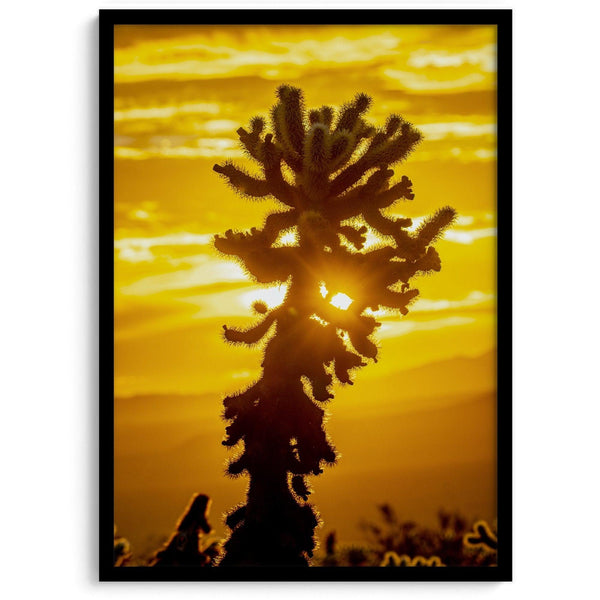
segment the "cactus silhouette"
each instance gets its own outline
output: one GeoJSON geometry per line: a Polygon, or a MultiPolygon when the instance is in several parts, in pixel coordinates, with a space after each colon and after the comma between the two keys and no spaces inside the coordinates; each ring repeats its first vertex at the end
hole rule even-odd
{"type": "Polygon", "coordinates": [[[440,257],[431,245],[455,219],[455,209],[443,207],[412,231],[409,218],[391,218],[382,212],[398,200],[413,200],[412,182],[405,176],[393,184],[391,166],[404,160],[420,141],[422,135],[400,116],[391,115],[383,127],[377,128],[364,121],[372,98],[362,93],[336,111],[328,106],[306,111],[302,91],[286,84],[277,89],[278,100],[271,110],[270,133],[264,118],[252,118],[249,129],[236,130],[244,150],[260,166],[261,174],[256,177],[229,162],[213,167],[238,193],[249,198],[275,198],[285,209],[268,214],[262,228],[243,233],[230,230],[213,240],[217,250],[238,259],[256,281],[263,284],[288,283],[284,303],[271,309],[263,301],[253,304],[260,321],[247,331],[223,326],[227,342],[251,345],[265,339],[261,378],[243,392],[224,398],[224,418],[230,421],[224,445],[234,446],[243,441],[243,451],[228,464],[229,475],[249,474],[250,480],[246,503],[230,513],[225,521],[232,530],[220,565],[308,565],[315,545],[314,531],[319,519],[307,500],[310,491],[305,476],[321,474],[323,463],[334,464],[337,455],[325,432],[323,404],[331,399],[333,380],[352,385],[349,372],[377,358],[377,347],[371,337],[378,324],[372,312],[382,307],[397,310],[404,315],[419,292],[408,283],[417,274],[441,270],[440,257]],[[381,236],[382,242],[368,251],[364,248],[369,227],[381,236]],[[295,231],[295,244],[287,247],[278,242],[281,233],[295,231]]]}
{"type": "Polygon", "coordinates": [[[114,566],[119,567],[127,565],[132,558],[131,545],[129,541],[125,538],[117,535],[117,526],[114,524],[114,533],[113,556],[113,562],[114,566]]]}
{"type": "Polygon", "coordinates": [[[481,520],[474,523],[473,530],[464,536],[464,542],[467,547],[480,547],[490,552],[497,552],[497,537],[486,521],[481,520]]]}
{"type": "Polygon", "coordinates": [[[386,553],[380,566],[387,567],[438,567],[445,566],[439,556],[432,556],[428,558],[422,556],[418,556],[411,558],[410,556],[404,555],[399,556],[396,552],[391,551],[386,553]]]}
{"type": "Polygon", "coordinates": [[[150,566],[194,566],[198,567],[210,566],[212,558],[211,553],[201,551],[199,545],[202,534],[209,534],[213,530],[208,522],[208,513],[210,509],[211,501],[209,497],[203,494],[194,494],[184,512],[178,521],[175,529],[163,548],[154,555],[150,562],[150,566]]]}

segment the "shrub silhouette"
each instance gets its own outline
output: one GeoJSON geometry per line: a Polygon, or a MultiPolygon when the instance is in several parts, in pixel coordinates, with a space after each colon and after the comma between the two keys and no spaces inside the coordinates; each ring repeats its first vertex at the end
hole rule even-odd
{"type": "Polygon", "coordinates": [[[497,539],[496,535],[485,521],[477,521],[469,532],[467,520],[458,513],[453,513],[442,510],[438,511],[438,527],[424,527],[414,522],[401,520],[389,504],[378,505],[380,522],[363,522],[361,526],[366,535],[367,545],[372,548],[381,565],[389,567],[414,566],[496,566],[497,554],[494,544],[497,539]],[[485,531],[482,536],[482,527],[485,531]]]}
{"type": "Polygon", "coordinates": [[[232,530],[221,565],[307,565],[315,545],[314,531],[319,519],[307,500],[310,492],[305,477],[322,473],[322,464],[334,464],[337,456],[323,428],[324,411],[321,405],[332,398],[331,387],[334,379],[351,385],[350,372],[377,358],[377,347],[371,337],[378,323],[372,313],[383,306],[405,314],[418,293],[408,282],[417,274],[441,270],[440,257],[431,245],[455,219],[455,211],[448,207],[440,209],[411,233],[411,219],[387,217],[382,211],[398,200],[413,200],[412,182],[405,176],[392,185],[393,165],[405,159],[418,143],[422,135],[400,116],[391,115],[382,129],[371,126],[363,118],[372,101],[366,94],[360,94],[337,111],[328,106],[306,112],[301,90],[284,84],[277,91],[278,100],[271,110],[271,132],[267,132],[264,118],[252,118],[249,130],[238,128],[237,134],[248,155],[261,167],[258,178],[229,162],[213,167],[238,193],[249,198],[273,197],[286,208],[268,215],[262,228],[243,233],[229,230],[222,236],[215,236],[214,244],[220,252],[237,258],[259,284],[288,283],[287,294],[282,304],[274,309],[259,301],[253,307],[262,318],[247,331],[223,326],[227,342],[251,345],[265,339],[262,378],[246,390],[224,399],[224,419],[231,421],[224,444],[232,447],[243,441],[243,451],[228,466],[229,475],[249,474],[250,480],[246,503],[230,513],[225,521],[232,530]],[[379,233],[383,241],[373,249],[363,252],[369,227],[379,233]],[[295,230],[296,242],[292,247],[277,243],[280,233],[295,230]],[[346,301],[348,307],[336,302],[336,297],[346,301]]]}
{"type": "Polygon", "coordinates": [[[117,567],[126,566],[131,561],[132,557],[131,545],[129,541],[125,538],[117,535],[117,526],[114,525],[113,559],[113,565],[117,567]]]}

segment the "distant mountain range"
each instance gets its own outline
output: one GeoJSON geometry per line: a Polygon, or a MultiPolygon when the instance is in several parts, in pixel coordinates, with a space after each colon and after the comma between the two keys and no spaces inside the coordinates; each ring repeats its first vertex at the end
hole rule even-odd
{"type": "MultiPolygon", "coordinates": [[[[315,488],[314,500],[326,521],[324,531],[335,529],[348,541],[357,537],[357,521],[372,514],[377,503],[392,502],[403,516],[422,520],[433,519],[438,508],[459,509],[469,517],[481,516],[491,520],[495,515],[495,352],[472,358],[462,357],[430,364],[378,378],[357,378],[356,386],[345,386],[327,406],[330,417],[327,430],[341,456],[339,464],[311,480],[315,488]]],[[[208,493],[213,499],[213,513],[211,521],[220,536],[226,533],[221,518],[222,513],[242,500],[247,482],[246,477],[233,481],[224,475],[225,460],[232,454],[220,445],[225,425],[221,418],[221,394],[212,393],[195,395],[157,395],[118,399],[115,403],[115,515],[120,534],[130,539],[138,551],[149,551],[160,536],[168,535],[181,511],[195,492],[208,493]]]]}
{"type": "MultiPolygon", "coordinates": [[[[347,390],[357,390],[362,387],[374,384],[386,387],[394,398],[417,399],[425,397],[454,395],[463,393],[468,394],[492,392],[496,390],[496,352],[492,351],[475,357],[461,356],[391,373],[378,377],[366,370],[356,370],[354,378],[356,385],[352,387],[348,386],[338,387],[337,391],[343,393],[347,390]],[[369,377],[361,377],[366,373],[369,377]]],[[[171,402],[197,400],[206,400],[200,404],[206,405],[215,398],[225,396],[224,392],[207,392],[196,394],[149,394],[120,398],[115,400],[137,403],[143,401],[152,403],[169,398],[171,402]]],[[[241,382],[240,388],[247,384],[241,382]]]]}

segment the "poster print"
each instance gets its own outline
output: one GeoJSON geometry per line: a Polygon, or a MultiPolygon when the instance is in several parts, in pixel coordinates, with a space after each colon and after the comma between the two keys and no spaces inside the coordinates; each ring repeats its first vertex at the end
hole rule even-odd
{"type": "Polygon", "coordinates": [[[102,285],[106,296],[102,304],[100,577],[107,580],[320,579],[506,580],[511,578],[510,445],[510,11],[101,11],[101,187],[102,285]]]}

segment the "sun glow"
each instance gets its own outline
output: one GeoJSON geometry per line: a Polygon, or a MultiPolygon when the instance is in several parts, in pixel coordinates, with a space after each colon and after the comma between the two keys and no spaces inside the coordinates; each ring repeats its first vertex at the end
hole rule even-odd
{"type": "MultiPolygon", "coordinates": [[[[347,332],[336,324],[360,326],[366,316],[382,323],[370,337],[380,350],[383,360],[351,373],[355,386],[334,383],[329,432],[345,456],[319,483],[319,509],[328,530],[335,529],[340,541],[356,539],[355,522],[386,499],[400,498],[408,475],[412,490],[402,498],[403,516],[430,519],[441,506],[492,520],[496,515],[496,258],[496,27],[388,25],[248,26],[115,27],[114,294],[114,426],[114,520],[135,549],[134,560],[157,550],[156,538],[170,533],[175,514],[195,486],[199,470],[216,512],[215,536],[224,538],[230,532],[218,515],[242,497],[242,480],[225,483],[222,467],[228,453],[219,443],[224,428],[218,402],[223,395],[238,393],[260,378],[262,345],[245,348],[224,343],[222,324],[246,331],[266,318],[252,306],[262,300],[269,311],[282,306],[290,284],[256,282],[237,260],[217,252],[213,245],[214,234],[262,228],[268,213],[293,209],[272,198],[247,202],[228,189],[213,170],[215,162],[238,161],[254,176],[263,177],[241,148],[236,131],[257,114],[267,115],[280,82],[306,87],[306,107],[339,106],[361,90],[375,98],[366,120],[381,128],[391,112],[405,116],[424,134],[423,142],[395,174],[393,183],[405,174],[412,182],[416,200],[394,203],[381,211],[388,218],[412,218],[412,233],[428,215],[447,203],[462,215],[436,246],[443,262],[441,272],[411,280],[421,292],[405,318],[395,309],[367,308],[372,274],[329,266],[329,257],[311,270],[312,285],[301,298],[317,343],[333,328],[350,353],[354,347],[347,332]],[[354,490],[356,503],[340,502],[339,481],[362,481],[354,490]],[[355,300],[338,308],[336,299],[355,300]],[[188,441],[187,451],[171,452],[188,441]]],[[[368,227],[360,251],[340,233],[339,243],[349,253],[366,253],[394,242],[391,236],[381,238],[362,217],[341,222],[341,226],[368,227]]],[[[279,233],[273,248],[299,246],[296,225],[279,233]]],[[[283,164],[284,180],[295,184],[295,171],[283,164]]],[[[313,396],[310,382],[304,377],[307,396],[313,396]]]]}
{"type": "Polygon", "coordinates": [[[286,246],[292,246],[296,245],[298,241],[296,229],[293,229],[281,235],[278,241],[279,245],[286,246]]]}
{"type": "Polygon", "coordinates": [[[287,284],[275,287],[267,288],[260,290],[252,290],[241,295],[241,300],[243,304],[249,308],[255,301],[263,301],[267,306],[270,309],[274,308],[280,305],[283,301],[287,292],[287,284]]]}
{"type": "Polygon", "coordinates": [[[347,310],[353,301],[350,297],[343,293],[337,293],[331,298],[330,303],[334,306],[343,310],[347,310]]]}

